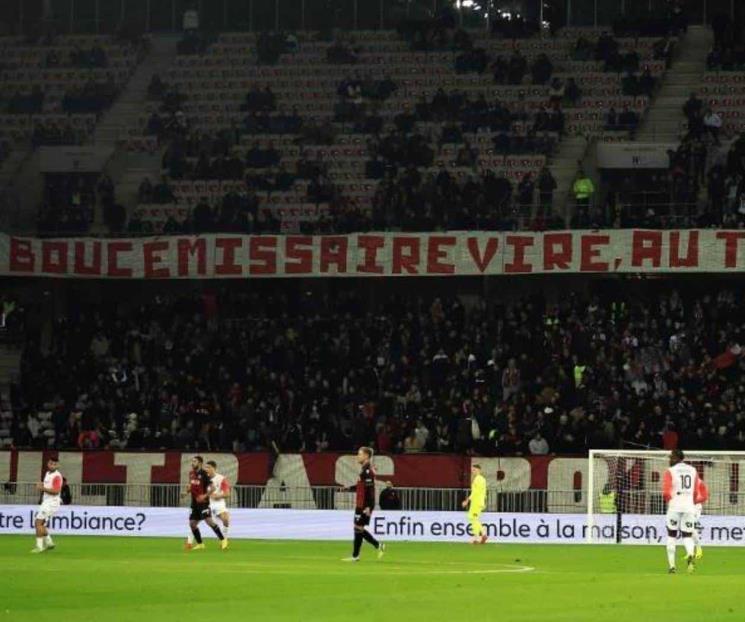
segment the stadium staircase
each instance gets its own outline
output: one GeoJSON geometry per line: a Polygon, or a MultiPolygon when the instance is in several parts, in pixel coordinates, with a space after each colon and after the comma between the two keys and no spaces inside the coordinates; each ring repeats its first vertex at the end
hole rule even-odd
{"type": "Polygon", "coordinates": [[[679,52],[663,79],[661,87],[648,112],[635,139],[640,142],[678,142],[686,125],[686,119],[681,109],[692,92],[697,92],[701,88],[703,75],[706,68],[706,58],[713,44],[713,35],[711,30],[704,26],[691,26],[678,45],[679,52]]]}
{"type": "MultiPolygon", "coordinates": [[[[163,77],[176,58],[178,35],[153,35],[147,57],[141,63],[114,105],[97,125],[93,140],[95,144],[116,149],[105,170],[114,183],[118,201],[126,205],[133,203],[140,183],[144,177],[148,176],[154,181],[160,177],[162,153],[132,152],[123,147],[123,139],[130,128],[137,125],[144,105],[147,100],[148,87],[153,76],[157,74],[163,77]]],[[[105,232],[99,213],[91,231],[101,233],[105,232]]]]}

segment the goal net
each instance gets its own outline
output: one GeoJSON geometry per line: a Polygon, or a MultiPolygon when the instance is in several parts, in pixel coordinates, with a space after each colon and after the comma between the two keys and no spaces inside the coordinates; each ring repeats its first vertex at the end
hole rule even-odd
{"type": "MultiPolygon", "coordinates": [[[[662,494],[663,474],[669,466],[670,451],[590,450],[589,455],[588,477],[584,488],[587,495],[587,513],[586,536],[587,542],[604,543],[663,543],[666,536],[665,518],[666,506],[662,494]]],[[[742,519],[745,514],[745,452],[685,451],[685,461],[695,467],[709,489],[709,499],[704,505],[699,527],[703,544],[745,542],[745,531],[742,519]]]]}

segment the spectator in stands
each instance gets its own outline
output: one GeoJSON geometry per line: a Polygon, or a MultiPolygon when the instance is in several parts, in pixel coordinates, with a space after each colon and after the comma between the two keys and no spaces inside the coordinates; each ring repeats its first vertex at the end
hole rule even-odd
{"type": "Polygon", "coordinates": [[[528,446],[530,454],[536,456],[540,456],[547,455],[550,449],[548,443],[541,433],[540,429],[535,432],[533,437],[530,441],[528,446]]]}
{"type": "Polygon", "coordinates": [[[644,95],[648,97],[652,96],[655,87],[656,81],[652,75],[649,67],[645,66],[643,71],[638,80],[638,91],[640,95],[644,95]]]}
{"type": "Polygon", "coordinates": [[[457,166],[472,167],[476,165],[478,157],[478,152],[472,148],[468,141],[464,141],[464,143],[459,150],[457,155],[456,162],[457,166]]]}
{"type": "Polygon", "coordinates": [[[578,102],[581,98],[582,94],[581,90],[576,83],[575,79],[570,77],[567,81],[565,89],[565,100],[573,106],[576,106],[578,102]]]}
{"type": "Polygon", "coordinates": [[[553,69],[553,65],[548,58],[543,52],[536,59],[531,69],[533,84],[538,85],[545,85],[550,80],[553,69]]]}
{"type": "Polygon", "coordinates": [[[158,100],[162,99],[165,94],[166,90],[166,86],[162,81],[159,75],[155,74],[154,73],[148,86],[148,96],[150,99],[154,99],[158,100]]]}
{"type": "Polygon", "coordinates": [[[695,125],[703,110],[703,102],[698,98],[696,93],[692,92],[688,99],[683,106],[683,112],[688,120],[689,128],[695,125]]]}
{"type": "Polygon", "coordinates": [[[638,126],[639,120],[637,113],[629,109],[625,103],[623,109],[618,118],[618,125],[620,129],[631,133],[635,132],[638,126]]]}
{"type": "Polygon", "coordinates": [[[552,208],[553,198],[553,194],[557,187],[557,183],[550,170],[544,166],[541,170],[537,180],[537,184],[539,195],[539,208],[544,211],[544,215],[550,212],[552,208]]]}
{"type": "Polygon", "coordinates": [[[619,129],[619,122],[617,113],[614,107],[613,106],[609,109],[606,117],[605,128],[610,131],[614,131],[619,129]]]}
{"type": "Polygon", "coordinates": [[[508,75],[508,80],[510,84],[517,85],[522,83],[525,74],[527,70],[527,60],[516,48],[510,58],[507,71],[508,75]]]}
{"type": "Polygon", "coordinates": [[[532,207],[533,203],[535,188],[535,184],[530,173],[526,173],[518,185],[517,191],[518,201],[523,211],[528,210],[532,207]]]}
{"type": "Polygon", "coordinates": [[[343,43],[339,40],[338,40],[327,49],[327,62],[334,64],[356,64],[358,61],[358,52],[350,46],[343,43]]]}
{"type": "Polygon", "coordinates": [[[552,103],[561,103],[565,99],[566,93],[566,89],[562,81],[558,78],[554,78],[551,83],[549,90],[549,101],[552,103]]]}
{"type": "Polygon", "coordinates": [[[175,196],[168,182],[167,177],[163,176],[159,182],[152,189],[151,201],[155,204],[166,204],[175,202],[175,196]]]}
{"type": "Polygon", "coordinates": [[[724,170],[719,163],[710,169],[707,176],[708,195],[709,201],[710,214],[712,218],[711,224],[723,223],[726,193],[724,170]]]}
{"type": "Polygon", "coordinates": [[[707,108],[704,114],[703,121],[704,129],[713,139],[716,145],[720,145],[719,133],[722,126],[722,121],[721,116],[710,108],[707,108]]]}

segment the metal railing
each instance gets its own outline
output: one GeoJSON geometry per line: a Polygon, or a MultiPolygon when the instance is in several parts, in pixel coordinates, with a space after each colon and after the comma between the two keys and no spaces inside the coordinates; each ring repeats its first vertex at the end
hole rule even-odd
{"type": "MultiPolygon", "coordinates": [[[[231,508],[314,510],[353,510],[355,493],[333,486],[285,487],[287,486],[234,486],[229,502],[231,508]]],[[[97,506],[164,507],[188,507],[189,499],[182,496],[183,487],[178,484],[71,484],[72,504],[97,506]]],[[[541,490],[507,491],[491,488],[487,497],[487,512],[581,514],[587,511],[587,497],[583,490],[541,490]]],[[[461,488],[394,488],[398,495],[401,507],[389,508],[410,511],[462,511],[461,505],[469,490],[461,488]]],[[[659,491],[629,490],[619,493],[616,501],[621,512],[629,514],[665,514],[665,504],[659,491]]],[[[713,491],[704,511],[708,514],[731,515],[745,515],[745,492],[713,491]]],[[[0,487],[0,505],[36,505],[40,496],[35,484],[7,482],[0,487]]],[[[385,486],[378,484],[378,496],[385,486]]]]}
{"type": "MultiPolygon", "coordinates": [[[[231,508],[265,509],[290,509],[353,510],[355,494],[333,486],[290,487],[270,485],[238,485],[233,488],[229,503],[231,508]]],[[[95,506],[168,507],[189,507],[189,498],[182,496],[183,487],[177,484],[72,484],[70,488],[73,504],[95,506]]],[[[542,490],[508,491],[489,489],[487,511],[511,513],[583,513],[587,511],[586,492],[581,490],[542,490]]],[[[395,487],[401,507],[389,508],[410,511],[462,511],[461,505],[468,493],[468,489],[451,488],[395,487]]],[[[666,506],[659,491],[627,490],[617,495],[618,508],[624,513],[637,514],[664,514],[666,506]]],[[[705,507],[705,513],[725,515],[745,515],[745,492],[713,491],[705,507]]],[[[35,484],[7,482],[0,487],[0,505],[36,505],[41,498],[35,484]]],[[[379,484],[377,494],[385,487],[379,484]]]]}
{"type": "MultiPolygon", "coordinates": [[[[353,510],[355,494],[335,486],[319,486],[301,487],[238,485],[232,489],[229,505],[235,508],[280,508],[328,510],[337,509],[353,510]]],[[[187,507],[190,500],[182,495],[183,487],[177,484],[71,484],[70,489],[73,504],[102,506],[187,507]]],[[[487,510],[505,512],[581,512],[586,510],[582,491],[559,491],[531,490],[518,492],[489,490],[487,510]]],[[[460,511],[469,490],[459,488],[395,487],[402,511],[460,511]]],[[[0,486],[0,505],[35,504],[39,502],[40,494],[33,483],[9,483],[0,486]]],[[[378,496],[385,486],[380,483],[377,490],[378,496]]]]}

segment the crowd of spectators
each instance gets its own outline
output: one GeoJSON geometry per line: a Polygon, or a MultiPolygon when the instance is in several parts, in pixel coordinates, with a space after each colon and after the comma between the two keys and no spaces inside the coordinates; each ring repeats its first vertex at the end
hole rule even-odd
{"type": "Polygon", "coordinates": [[[41,88],[38,85],[33,87],[29,93],[23,93],[17,92],[11,95],[7,100],[5,112],[8,114],[19,114],[28,115],[41,113],[43,109],[45,97],[41,88]]]}
{"type": "Polygon", "coordinates": [[[37,226],[40,234],[50,233],[61,234],[76,234],[85,233],[93,220],[96,203],[96,196],[97,174],[63,173],[58,174],[46,174],[43,201],[37,217],[37,226]]]}
{"type": "Polygon", "coordinates": [[[382,180],[373,199],[372,228],[377,230],[395,228],[411,231],[444,230],[511,230],[522,228],[537,230],[562,228],[563,222],[552,213],[553,194],[557,184],[549,170],[545,167],[535,179],[527,172],[516,186],[506,177],[487,169],[480,173],[473,173],[461,181],[442,167],[437,174],[431,173],[423,175],[413,166],[396,173],[388,173],[382,180]]]}
{"type": "Polygon", "coordinates": [[[276,446],[282,451],[350,450],[364,443],[381,452],[457,451],[493,455],[582,453],[588,448],[614,448],[626,445],[673,448],[745,450],[745,364],[742,349],[745,304],[740,293],[718,287],[684,296],[664,285],[646,299],[614,286],[599,297],[585,298],[569,293],[554,306],[537,297],[517,302],[479,298],[467,307],[459,299],[390,295],[371,307],[353,289],[323,298],[309,294],[240,292],[173,298],[161,295],[146,304],[78,303],[55,322],[51,347],[45,350],[30,334],[23,353],[21,381],[11,390],[13,437],[18,447],[42,446],[47,440],[38,434],[37,411],[51,412],[55,447],[253,451],[276,446]]]}
{"type": "Polygon", "coordinates": [[[741,71],[745,66],[745,40],[743,36],[741,18],[739,23],[731,18],[729,14],[722,12],[717,12],[712,18],[711,23],[714,39],[713,46],[707,57],[707,68],[711,70],[732,71],[741,71]]]}
{"type": "Polygon", "coordinates": [[[81,130],[76,130],[69,120],[59,121],[51,119],[41,119],[35,122],[31,138],[32,145],[36,148],[42,146],[76,145],[81,144],[85,136],[85,132],[81,130]]]}
{"type": "Polygon", "coordinates": [[[262,32],[257,39],[257,55],[259,64],[275,64],[281,55],[287,53],[293,53],[297,52],[299,48],[299,44],[297,36],[291,32],[262,32]]]}
{"type": "Polygon", "coordinates": [[[112,105],[115,99],[119,93],[119,89],[111,76],[106,82],[97,82],[90,80],[81,87],[70,90],[65,95],[62,101],[62,109],[65,113],[72,114],[99,114],[112,105]]]}
{"type": "Polygon", "coordinates": [[[62,67],[91,69],[104,68],[108,67],[108,60],[106,52],[98,43],[89,48],[83,49],[76,45],[69,53],[66,58],[60,54],[58,50],[54,48],[48,51],[45,57],[44,62],[45,67],[50,68],[62,68],[62,67]]]}

